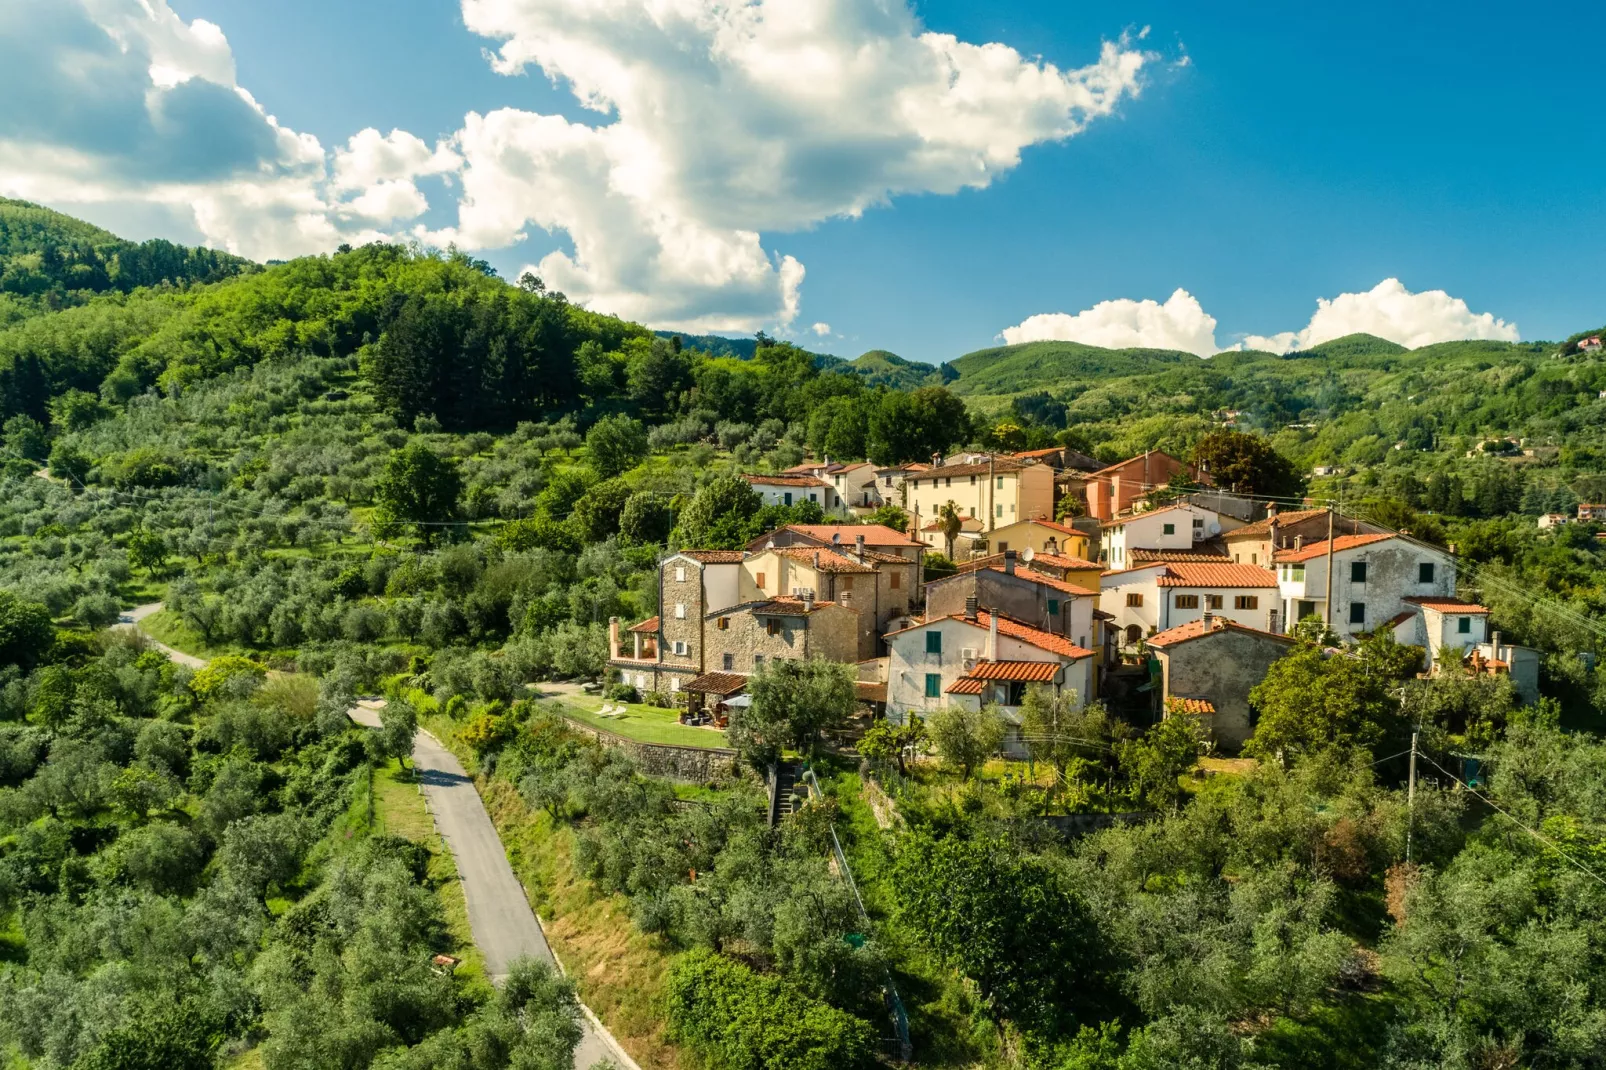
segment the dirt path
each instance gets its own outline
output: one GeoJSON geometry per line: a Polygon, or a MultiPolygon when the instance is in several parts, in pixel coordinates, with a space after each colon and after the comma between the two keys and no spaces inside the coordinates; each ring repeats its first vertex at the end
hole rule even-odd
{"type": "MultiPolygon", "coordinates": [[[[136,606],[120,615],[118,628],[138,630],[137,622],[164,609],[163,603],[155,602],[136,606]]],[[[183,652],[154,640],[149,635],[145,635],[146,641],[152,646],[165,654],[176,663],[197,670],[204,668],[207,664],[206,660],[183,652]]]]}

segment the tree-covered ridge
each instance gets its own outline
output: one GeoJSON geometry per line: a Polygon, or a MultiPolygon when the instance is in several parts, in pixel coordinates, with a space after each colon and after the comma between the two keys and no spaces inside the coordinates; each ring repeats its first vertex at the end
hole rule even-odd
{"type": "Polygon", "coordinates": [[[210,283],[253,270],[255,265],[242,258],[211,249],[186,247],[161,239],[133,243],[79,220],[26,201],[0,198],[0,322],[24,318],[32,313],[83,303],[101,292],[122,292],[164,284],[181,288],[194,283],[210,283]]]}

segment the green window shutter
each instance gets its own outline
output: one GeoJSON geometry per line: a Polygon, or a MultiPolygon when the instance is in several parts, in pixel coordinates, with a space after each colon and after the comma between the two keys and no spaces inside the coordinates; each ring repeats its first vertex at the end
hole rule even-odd
{"type": "Polygon", "coordinates": [[[1048,598],[1047,603],[1048,613],[1052,616],[1057,616],[1060,611],[1060,607],[1059,600],[1054,598],[1048,598]]]}
{"type": "Polygon", "coordinates": [[[928,698],[935,698],[940,697],[941,691],[941,678],[940,674],[926,674],[925,681],[925,696],[928,698]]]}
{"type": "Polygon", "coordinates": [[[942,632],[933,630],[926,633],[926,652],[929,654],[942,654],[942,632]]]}

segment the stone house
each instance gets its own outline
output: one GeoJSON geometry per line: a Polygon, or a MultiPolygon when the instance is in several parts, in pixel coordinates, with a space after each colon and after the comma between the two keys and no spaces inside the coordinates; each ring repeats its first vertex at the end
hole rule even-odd
{"type": "Polygon", "coordinates": [[[890,622],[907,616],[920,598],[920,563],[915,559],[874,551],[855,543],[853,550],[836,550],[825,547],[796,546],[768,548],[748,554],[742,562],[739,599],[744,602],[784,596],[799,597],[806,592],[818,600],[835,602],[856,611],[859,624],[859,653],[850,661],[878,656],[881,652],[880,634],[890,622]]]}
{"type": "Polygon", "coordinates": [[[857,666],[859,625],[857,611],[832,601],[786,596],[739,604],[708,614],[705,621],[708,640],[707,670],[750,675],[771,661],[819,658],[857,666]]]}
{"type": "Polygon", "coordinates": [[[684,682],[702,671],[705,642],[702,627],[704,613],[739,602],[741,551],[689,550],[667,556],[659,565],[659,615],[635,625],[622,634],[611,620],[608,668],[617,672],[620,680],[643,690],[678,692],[684,682]]]}
{"type": "Polygon", "coordinates": [[[844,507],[851,512],[862,515],[871,512],[883,504],[885,500],[881,494],[877,468],[868,461],[838,466],[823,477],[829,482],[844,507]]]}
{"type": "Polygon", "coordinates": [[[907,534],[879,524],[793,524],[784,526],[752,540],[747,546],[748,551],[805,546],[852,552],[861,544],[867,549],[908,559],[918,563],[926,548],[924,543],[912,538],[907,534]]]}
{"type": "MultiPolygon", "coordinates": [[[[1028,551],[1021,552],[1017,559],[1019,569],[1029,571],[1091,590],[1097,590],[1104,568],[1099,562],[1077,558],[1028,551]]],[[[972,559],[958,566],[960,572],[1002,567],[1006,560],[1006,551],[972,559]]]]}
{"type": "Polygon", "coordinates": [[[1252,736],[1253,723],[1248,692],[1263,680],[1272,663],[1286,655],[1296,644],[1291,637],[1253,628],[1219,616],[1208,615],[1149,637],[1147,647],[1160,664],[1162,711],[1169,716],[1180,710],[1201,718],[1219,746],[1234,753],[1252,736]]]}
{"type": "Polygon", "coordinates": [[[967,570],[926,584],[926,616],[932,618],[962,614],[971,603],[1025,624],[1071,639],[1079,647],[1099,649],[1100,639],[1093,613],[1098,608],[1099,590],[1085,588],[1027,569],[1019,568],[1011,550],[999,566],[967,570]]]}
{"type": "Polygon", "coordinates": [[[1454,597],[1409,596],[1404,599],[1406,607],[1388,622],[1398,642],[1422,647],[1426,655],[1426,667],[1429,672],[1441,671],[1441,662],[1454,666],[1459,664],[1471,650],[1489,640],[1489,611],[1486,607],[1454,597]]]}
{"type": "Polygon", "coordinates": [[[1311,615],[1321,616],[1340,637],[1355,636],[1389,624],[1403,613],[1418,613],[1414,598],[1455,599],[1456,590],[1455,560],[1445,551],[1389,532],[1341,536],[1331,543],[1334,566],[1331,615],[1327,605],[1328,541],[1275,551],[1281,602],[1282,631],[1311,615]]]}
{"type": "Polygon", "coordinates": [[[1237,519],[1186,503],[1179,503],[1146,512],[1120,516],[1101,525],[1101,551],[1103,559],[1110,568],[1119,569],[1130,567],[1133,563],[1131,551],[1136,549],[1189,551],[1240,526],[1237,519]]]}
{"type": "Polygon", "coordinates": [[[987,457],[966,463],[940,465],[923,472],[911,473],[906,482],[907,506],[919,529],[936,520],[945,503],[952,500],[964,518],[975,520],[984,532],[1025,519],[1052,517],[1054,505],[1054,471],[1049,465],[1021,462],[1006,458],[987,457]]]}
{"type": "Polygon", "coordinates": [[[1224,562],[1163,562],[1107,573],[1101,580],[1100,607],[1112,617],[1120,645],[1131,646],[1143,638],[1202,618],[1208,613],[1253,628],[1277,632],[1279,598],[1277,575],[1266,568],[1224,562]]]}

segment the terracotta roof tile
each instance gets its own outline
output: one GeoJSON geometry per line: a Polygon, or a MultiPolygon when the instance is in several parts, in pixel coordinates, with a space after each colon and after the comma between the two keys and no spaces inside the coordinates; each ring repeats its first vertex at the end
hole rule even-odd
{"type": "MultiPolygon", "coordinates": [[[[1004,616],[998,615],[998,634],[1010,637],[1073,660],[1094,655],[1092,651],[1078,646],[1065,637],[1041,630],[1004,616]]],[[[983,629],[989,629],[992,614],[984,610],[979,611],[974,621],[970,621],[960,613],[919,621],[905,628],[886,632],[883,638],[889,638],[912,631],[946,620],[961,620],[983,629]]]]}
{"type": "Polygon", "coordinates": [[[1000,458],[993,461],[968,464],[956,464],[928,469],[910,477],[923,481],[929,478],[948,478],[984,474],[991,472],[995,474],[1009,474],[1018,472],[1027,467],[1023,462],[1000,458]]]}
{"type": "Polygon", "coordinates": [[[1131,562],[1154,563],[1178,561],[1183,562],[1230,562],[1230,557],[1222,550],[1214,547],[1204,548],[1189,548],[1158,549],[1150,548],[1129,548],[1126,552],[1127,557],[1131,562]]]}
{"type": "MultiPolygon", "coordinates": [[[[1247,524],[1225,533],[1228,537],[1251,536],[1266,536],[1270,534],[1271,517],[1247,524]]],[[[1311,509],[1278,514],[1276,519],[1279,526],[1298,522],[1325,515],[1326,509],[1311,509]]]]}
{"type": "Polygon", "coordinates": [[[883,525],[873,524],[858,525],[840,524],[791,524],[759,538],[755,543],[761,546],[763,541],[782,531],[792,532],[827,544],[831,542],[833,535],[839,536],[841,546],[850,547],[855,544],[857,536],[863,536],[867,547],[920,547],[924,545],[900,532],[883,525]]]}
{"type": "Polygon", "coordinates": [[[1442,613],[1450,613],[1466,615],[1484,615],[1489,613],[1487,607],[1452,597],[1410,596],[1401,600],[1409,603],[1442,613]]]}
{"type": "Polygon", "coordinates": [[[1277,588],[1278,582],[1275,572],[1259,566],[1226,562],[1169,562],[1156,583],[1162,587],[1277,588]]]}
{"type": "MultiPolygon", "coordinates": [[[[782,596],[765,601],[731,608],[750,608],[755,615],[784,616],[805,616],[808,612],[812,612],[836,605],[834,601],[813,600],[811,610],[805,610],[803,600],[789,596],[782,596]]],[[[722,611],[722,615],[728,615],[730,610],[722,611]]]]}
{"type": "Polygon", "coordinates": [[[1051,682],[1058,673],[1061,667],[1058,663],[1039,661],[980,661],[965,675],[972,679],[1020,682],[1051,682]]]}
{"type": "Polygon", "coordinates": [[[960,677],[946,689],[947,693],[952,694],[981,695],[984,685],[983,680],[967,677],[960,677]]]}
{"type": "Polygon", "coordinates": [[[761,553],[771,553],[815,567],[822,572],[856,574],[874,574],[877,569],[867,564],[862,564],[843,553],[824,547],[778,547],[771,550],[758,551],[761,553]]]}
{"type": "Polygon", "coordinates": [[[629,628],[627,632],[636,633],[654,633],[658,631],[660,624],[660,617],[655,615],[629,628]]]}
{"type": "Polygon", "coordinates": [[[1148,637],[1144,642],[1149,646],[1165,647],[1232,630],[1279,641],[1292,646],[1297,641],[1291,637],[1251,627],[1221,616],[1213,616],[1207,628],[1203,618],[1171,628],[1148,637]]]}
{"type": "Polygon", "coordinates": [[[1040,563],[1055,568],[1082,571],[1094,569],[1102,569],[1102,565],[1097,562],[1075,557],[1042,553],[1036,553],[1027,565],[1035,566],[1040,563]]]}
{"type": "Polygon", "coordinates": [[[1191,715],[1211,715],[1217,712],[1212,702],[1205,699],[1176,696],[1171,696],[1166,699],[1167,712],[1191,715]]]}
{"type": "MultiPolygon", "coordinates": [[[[1328,552],[1328,543],[1326,539],[1313,544],[1308,544],[1298,550],[1281,550],[1275,553],[1275,561],[1279,563],[1302,562],[1325,556],[1328,552]]],[[[1332,541],[1332,550],[1336,553],[1394,538],[1393,533],[1378,533],[1342,536],[1332,541]]]]}
{"type": "Polygon", "coordinates": [[[707,672],[696,677],[684,685],[684,690],[707,694],[726,696],[739,692],[747,686],[748,678],[744,675],[722,672],[707,672]]]}
{"type": "Polygon", "coordinates": [[[681,550],[677,556],[687,557],[705,564],[740,563],[746,557],[746,552],[741,550],[681,550]]]}
{"type": "MultiPolygon", "coordinates": [[[[1098,592],[1028,569],[1017,568],[1014,575],[1019,578],[1044,586],[1048,586],[1077,597],[1096,597],[1098,592]]],[[[987,570],[1003,573],[1003,566],[989,566],[987,570]]]]}
{"type": "Polygon", "coordinates": [[[830,487],[829,483],[812,475],[796,474],[782,474],[768,475],[748,474],[744,473],[739,476],[751,485],[765,485],[803,487],[830,487]]]}

